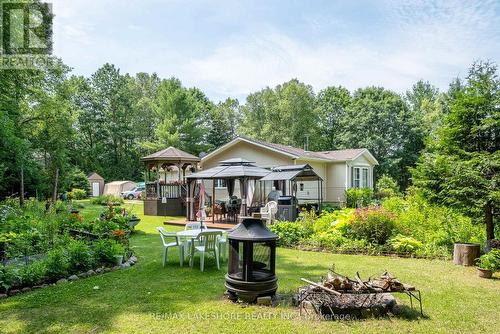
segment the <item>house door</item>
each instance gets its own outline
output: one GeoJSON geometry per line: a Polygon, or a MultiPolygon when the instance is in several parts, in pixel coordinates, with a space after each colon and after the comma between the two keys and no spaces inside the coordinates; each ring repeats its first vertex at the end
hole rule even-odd
{"type": "Polygon", "coordinates": [[[100,194],[100,186],[98,182],[93,182],[92,185],[92,196],[94,197],[98,197],[100,194]]]}

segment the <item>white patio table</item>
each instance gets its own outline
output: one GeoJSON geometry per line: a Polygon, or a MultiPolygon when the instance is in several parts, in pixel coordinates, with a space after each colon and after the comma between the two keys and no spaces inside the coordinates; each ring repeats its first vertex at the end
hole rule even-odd
{"type": "MultiPolygon", "coordinates": [[[[208,231],[213,232],[218,232],[224,233],[228,231],[220,229],[204,228],[203,230],[201,229],[196,229],[180,231],[176,233],[179,237],[184,239],[185,241],[189,240],[193,243],[200,233],[208,231]]],[[[188,248],[188,243],[184,241],[184,258],[186,259],[190,254],[186,253],[188,252],[187,246],[188,248]]]]}

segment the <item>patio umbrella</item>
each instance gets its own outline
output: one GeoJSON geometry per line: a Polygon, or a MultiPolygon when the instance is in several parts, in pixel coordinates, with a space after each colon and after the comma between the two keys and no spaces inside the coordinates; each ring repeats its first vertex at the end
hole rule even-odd
{"type": "Polygon", "coordinates": [[[248,183],[247,197],[246,200],[247,207],[251,207],[252,205],[253,200],[255,191],[255,180],[249,180],[248,183]]]}
{"type": "Polygon", "coordinates": [[[234,192],[235,184],[235,180],[233,179],[229,179],[226,181],[227,185],[227,189],[229,197],[233,196],[234,192]]]}
{"type": "Polygon", "coordinates": [[[196,215],[200,220],[202,222],[204,222],[206,217],[205,208],[204,210],[206,197],[205,187],[203,181],[200,184],[199,204],[199,209],[196,215]]]}

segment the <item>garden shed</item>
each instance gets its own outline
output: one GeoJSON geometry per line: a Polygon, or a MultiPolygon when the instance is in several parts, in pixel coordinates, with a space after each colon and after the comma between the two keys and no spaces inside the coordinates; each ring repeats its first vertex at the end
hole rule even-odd
{"type": "Polygon", "coordinates": [[[90,191],[92,197],[96,197],[102,195],[104,191],[105,183],[105,182],[104,178],[95,172],[88,174],[87,178],[89,182],[90,191]]]}
{"type": "Polygon", "coordinates": [[[112,195],[117,197],[121,197],[121,193],[127,191],[134,189],[137,186],[135,182],[129,181],[115,181],[113,182],[107,183],[104,188],[104,195],[112,195]]]}

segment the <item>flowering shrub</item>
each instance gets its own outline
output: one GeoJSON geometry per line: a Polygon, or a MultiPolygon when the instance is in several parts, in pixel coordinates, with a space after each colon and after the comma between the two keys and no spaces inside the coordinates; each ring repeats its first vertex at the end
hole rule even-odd
{"type": "Polygon", "coordinates": [[[349,236],[355,239],[363,239],[372,243],[376,243],[381,245],[386,243],[393,233],[395,229],[395,215],[381,207],[371,207],[367,208],[359,209],[355,211],[353,219],[347,230],[349,236]]]}

